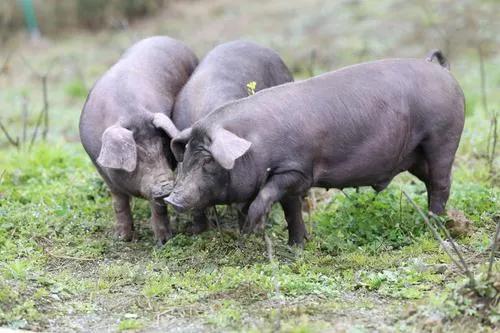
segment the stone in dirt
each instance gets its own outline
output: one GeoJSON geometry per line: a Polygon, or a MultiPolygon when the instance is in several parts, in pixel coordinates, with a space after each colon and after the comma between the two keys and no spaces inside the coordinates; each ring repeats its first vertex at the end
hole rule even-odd
{"type": "Polygon", "coordinates": [[[472,222],[466,217],[462,211],[455,209],[450,209],[447,213],[448,219],[445,224],[446,227],[449,231],[451,236],[455,238],[471,235],[472,233],[472,222]]]}

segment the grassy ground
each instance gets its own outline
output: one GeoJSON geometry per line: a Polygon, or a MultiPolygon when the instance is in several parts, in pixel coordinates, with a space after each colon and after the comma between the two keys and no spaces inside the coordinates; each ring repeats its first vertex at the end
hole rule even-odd
{"type": "MultiPolygon", "coordinates": [[[[314,24],[320,15],[312,10],[318,1],[302,1],[307,5],[303,15],[288,21],[283,19],[294,9],[277,0],[268,6],[266,16],[259,16],[259,5],[253,2],[234,4],[220,0],[202,6],[195,2],[177,5],[153,20],[141,23],[127,31],[105,32],[94,35],[78,33],[68,38],[36,45],[19,45],[8,65],[0,76],[1,120],[13,134],[22,137],[22,94],[28,99],[28,134],[32,132],[41,103],[40,79],[26,66],[26,61],[41,73],[53,65],[49,75],[50,129],[47,142],[37,141],[31,149],[10,147],[4,138],[0,139],[0,325],[36,330],[69,331],[117,331],[134,330],[151,332],[250,331],[318,332],[425,331],[494,331],[499,322],[498,291],[485,290],[496,294],[496,305],[483,310],[479,301],[460,292],[466,280],[432,236],[402,194],[403,189],[423,208],[426,200],[424,186],[409,175],[401,175],[379,196],[370,189],[315,192],[312,212],[304,213],[312,237],[303,250],[287,247],[282,212],[276,208],[270,216],[267,232],[272,242],[274,259],[270,262],[266,242],[259,236],[239,237],[231,210],[220,207],[219,212],[221,228],[196,237],[179,234],[161,249],[154,246],[147,203],[138,199],[133,203],[139,238],[131,244],[113,240],[113,218],[109,194],[77,140],[77,119],[89,86],[119,55],[135,36],[164,32],[188,41],[201,54],[217,41],[245,36],[275,47],[300,76],[307,71],[308,50],[313,46],[306,36],[319,36],[315,43],[330,36],[314,24]],[[261,34],[270,27],[276,28],[275,33],[261,34]],[[200,23],[207,28],[196,35],[200,23]]],[[[452,68],[467,96],[467,121],[454,170],[454,180],[449,207],[463,213],[472,225],[459,233],[458,242],[467,262],[479,281],[484,277],[491,239],[495,228],[494,217],[500,211],[498,178],[491,179],[484,156],[489,125],[487,113],[481,107],[477,62],[469,56],[452,60],[452,68]]],[[[330,51],[320,54],[316,72],[367,58],[358,42],[374,25],[366,24],[352,34],[352,41],[333,34],[335,56],[328,56],[330,51]],[[351,51],[357,55],[355,60],[349,57],[351,51]]],[[[397,40],[369,46],[371,57],[408,54],[421,48],[409,47],[398,53],[392,47],[397,40]]],[[[486,70],[490,87],[500,83],[500,57],[488,58],[486,70]]],[[[190,217],[174,215],[177,229],[181,230],[190,217]]],[[[356,15],[346,10],[337,24],[351,22],[356,15]]],[[[500,107],[500,95],[488,95],[491,108],[500,107]]],[[[500,266],[496,264],[493,276],[500,282],[500,266]]],[[[382,15],[369,6],[361,13],[382,15]]],[[[332,5],[327,11],[340,9],[332,5]]],[[[8,53],[1,51],[0,60],[8,53]]]]}

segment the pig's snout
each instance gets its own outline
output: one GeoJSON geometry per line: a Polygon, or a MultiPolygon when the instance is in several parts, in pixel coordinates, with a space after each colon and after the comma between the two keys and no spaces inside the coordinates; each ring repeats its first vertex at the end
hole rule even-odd
{"type": "Polygon", "coordinates": [[[175,210],[179,212],[182,212],[187,210],[186,206],[181,202],[179,200],[174,193],[173,193],[168,196],[169,197],[164,198],[164,201],[168,204],[174,207],[175,210]]]}
{"type": "Polygon", "coordinates": [[[167,181],[153,185],[151,192],[152,193],[152,197],[156,199],[160,199],[166,197],[172,192],[173,188],[173,182],[171,181],[167,181]]]}

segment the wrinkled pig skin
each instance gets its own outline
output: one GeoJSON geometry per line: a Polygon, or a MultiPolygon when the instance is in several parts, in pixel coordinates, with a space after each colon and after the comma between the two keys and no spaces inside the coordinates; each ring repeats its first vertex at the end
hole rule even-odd
{"type": "Polygon", "coordinates": [[[160,245],[164,243],[172,236],[166,204],[160,199],[168,194],[172,187],[174,178],[172,170],[176,163],[169,147],[171,139],[164,130],[154,125],[155,119],[169,120],[176,96],[194,70],[198,61],[194,53],[185,45],[179,41],[165,36],[156,36],[139,41],[127,50],[123,56],[95,83],[88,96],[82,112],[79,125],[81,142],[102,177],[111,191],[113,206],[116,218],[116,233],[119,238],[128,241],[132,239],[134,230],[130,204],[131,195],[149,200],[152,214],[151,221],[155,239],[160,245]]]}
{"type": "Polygon", "coordinates": [[[445,67],[444,57],[439,53],[427,59],[390,59],[354,65],[299,82],[290,83],[268,89],[246,98],[223,106],[195,124],[190,130],[181,132],[171,143],[172,150],[183,155],[183,167],[178,173],[173,191],[165,200],[178,209],[199,209],[208,205],[250,202],[246,230],[251,231],[263,228],[263,219],[273,203],[278,201],[283,206],[289,230],[289,243],[302,244],[306,235],[300,209],[300,198],[310,187],[337,188],[371,186],[378,191],[383,190],[397,174],[407,170],[426,184],[429,210],[437,214],[443,213],[449,196],[451,169],[464,124],[464,96],[460,86],[445,67]],[[431,62],[435,57],[439,60],[439,64],[431,62]]]}
{"type": "MultiPolygon", "coordinates": [[[[256,82],[256,91],[293,81],[291,73],[279,55],[273,50],[248,41],[237,40],[218,45],[205,56],[177,97],[172,115],[172,119],[178,129],[183,130],[191,126],[197,121],[224,104],[249,96],[247,84],[251,82],[256,82]]],[[[188,232],[194,234],[201,233],[208,228],[208,223],[204,210],[198,210],[193,213],[195,222],[189,227],[188,232]]],[[[240,225],[246,215],[240,214],[240,225]]]]}

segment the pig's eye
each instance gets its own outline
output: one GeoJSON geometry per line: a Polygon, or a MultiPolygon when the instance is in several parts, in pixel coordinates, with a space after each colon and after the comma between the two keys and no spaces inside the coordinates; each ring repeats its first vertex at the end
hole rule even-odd
{"type": "Polygon", "coordinates": [[[204,158],[202,162],[203,167],[204,166],[210,164],[213,160],[214,159],[210,156],[208,156],[204,158]]]}

